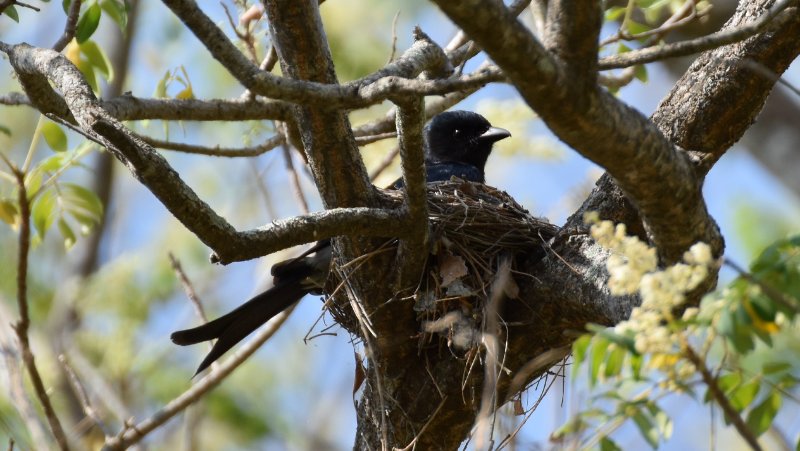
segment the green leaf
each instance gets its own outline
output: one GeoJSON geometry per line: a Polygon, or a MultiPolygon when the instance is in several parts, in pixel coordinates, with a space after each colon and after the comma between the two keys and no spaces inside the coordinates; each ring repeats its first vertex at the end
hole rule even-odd
{"type": "Polygon", "coordinates": [[[10,199],[0,199],[0,220],[10,225],[14,226],[17,222],[19,215],[19,213],[16,202],[10,199]]]}
{"type": "MultiPolygon", "coordinates": [[[[99,223],[102,217],[103,211],[103,206],[100,200],[95,193],[88,189],[79,185],[71,183],[65,183],[61,185],[65,209],[73,215],[76,213],[92,219],[95,223],[99,223]]],[[[76,219],[83,223],[77,216],[76,219]]]]}
{"type": "Polygon", "coordinates": [[[740,412],[747,408],[753,401],[757,395],[760,387],[759,380],[755,379],[747,383],[741,385],[728,394],[728,398],[732,406],[739,412],[740,412]]]}
{"type": "Polygon", "coordinates": [[[763,374],[767,375],[779,373],[784,372],[792,368],[791,364],[784,362],[766,362],[762,368],[763,374]]]}
{"type": "Polygon", "coordinates": [[[584,334],[579,337],[573,344],[573,356],[574,364],[577,368],[583,361],[585,357],[588,348],[591,342],[592,336],[588,334],[584,334]]]}
{"type": "Polygon", "coordinates": [[[52,225],[57,215],[56,212],[56,196],[54,190],[49,189],[36,198],[32,206],[31,215],[33,223],[40,237],[43,239],[47,231],[52,225]]]}
{"type": "Polygon", "coordinates": [[[746,422],[755,435],[759,436],[768,430],[781,406],[783,400],[777,391],[772,391],[764,400],[749,412],[746,422]]]}
{"type": "Polygon", "coordinates": [[[651,30],[651,27],[640,23],[633,20],[627,20],[626,25],[627,31],[632,35],[643,33],[651,30]]]}
{"type": "Polygon", "coordinates": [[[35,170],[28,173],[25,178],[25,187],[28,192],[32,197],[40,189],[42,182],[42,171],[35,170]]]}
{"type": "Polygon", "coordinates": [[[51,149],[57,152],[63,152],[67,150],[67,136],[60,127],[56,123],[49,121],[42,123],[41,132],[44,137],[46,142],[51,149]]]}
{"type": "Polygon", "coordinates": [[[625,12],[626,8],[621,6],[612,6],[605,11],[605,21],[613,21],[617,20],[622,17],[625,12]]]}
{"type": "Polygon", "coordinates": [[[744,302],[749,302],[750,307],[752,308],[761,320],[768,322],[774,322],[778,310],[773,300],[763,293],[758,295],[752,296],[744,302]]]}
{"type": "Polygon", "coordinates": [[[128,19],[126,6],[124,1],[112,0],[101,0],[100,5],[102,9],[118,26],[123,33],[125,33],[127,26],[127,21],[128,19]]]}
{"type": "Polygon", "coordinates": [[[609,378],[614,377],[619,375],[621,371],[626,354],[625,350],[617,346],[613,346],[613,348],[607,357],[604,372],[604,377],[609,378]]]}
{"type": "Polygon", "coordinates": [[[643,437],[654,450],[657,447],[659,438],[658,432],[655,426],[649,417],[643,413],[640,409],[636,409],[636,413],[632,417],[633,420],[643,437]]]}
{"type": "Polygon", "coordinates": [[[12,133],[10,128],[1,124],[0,125],[0,133],[2,133],[10,137],[12,136],[12,133]]]}
{"type": "Polygon", "coordinates": [[[633,337],[619,334],[612,328],[596,324],[591,323],[586,326],[587,330],[594,333],[599,336],[628,350],[632,353],[636,353],[635,345],[635,341],[633,337]]]}
{"type": "Polygon", "coordinates": [[[11,5],[6,8],[3,12],[3,13],[16,22],[19,23],[19,15],[17,10],[15,6],[11,5]]]}
{"type": "Polygon", "coordinates": [[[623,451],[614,441],[607,437],[602,437],[599,444],[601,451],[623,451]]]}
{"type": "Polygon", "coordinates": [[[60,153],[49,156],[40,162],[35,166],[35,170],[43,172],[53,172],[60,169],[64,166],[65,162],[69,161],[69,158],[63,158],[63,156],[69,156],[65,153],[60,153]]]}
{"type": "Polygon", "coordinates": [[[158,82],[154,93],[154,97],[161,98],[167,98],[167,83],[171,75],[169,70],[167,70],[162,78],[158,82]]]}
{"type": "Polygon", "coordinates": [[[740,354],[745,354],[751,351],[754,347],[754,342],[749,328],[746,323],[741,325],[740,321],[751,322],[748,314],[739,306],[734,313],[728,308],[724,308],[720,314],[720,318],[718,324],[719,332],[726,337],[740,354]]]}
{"type": "Polygon", "coordinates": [[[641,380],[641,370],[643,365],[644,359],[643,355],[637,354],[630,354],[629,361],[630,366],[632,374],[635,380],[641,380]]]}
{"type": "Polygon", "coordinates": [[[88,40],[96,30],[99,24],[102,11],[100,5],[96,3],[92,3],[82,15],[79,20],[76,29],[75,37],[78,43],[81,44],[88,40]]]}
{"type": "Polygon", "coordinates": [[[594,386],[597,382],[600,369],[604,361],[608,345],[608,341],[599,337],[595,337],[590,352],[589,361],[590,385],[594,386]]]}
{"type": "Polygon", "coordinates": [[[74,233],[68,223],[67,223],[62,216],[57,222],[57,226],[61,234],[64,239],[64,243],[65,249],[69,250],[76,242],[76,238],[74,233]]]}
{"type": "Polygon", "coordinates": [[[635,78],[644,83],[648,82],[648,74],[645,65],[638,65],[634,66],[634,74],[635,78]]]}
{"type": "Polygon", "coordinates": [[[94,41],[90,40],[80,44],[80,50],[87,60],[93,67],[95,69],[101,73],[107,81],[111,81],[113,78],[113,70],[112,65],[103,51],[94,41]]]}

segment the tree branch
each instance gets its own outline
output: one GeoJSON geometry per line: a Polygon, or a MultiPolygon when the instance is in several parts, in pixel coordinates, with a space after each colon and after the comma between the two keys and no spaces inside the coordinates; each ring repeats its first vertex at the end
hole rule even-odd
{"type": "Polygon", "coordinates": [[[587,83],[596,83],[598,43],[602,20],[601,2],[580,2],[569,0],[557,0],[548,5],[548,12],[545,47],[561,61],[567,72],[587,83]]]}
{"type": "Polygon", "coordinates": [[[212,147],[167,141],[161,140],[147,136],[137,135],[143,141],[152,146],[160,149],[177,151],[185,153],[210,156],[231,158],[240,157],[252,157],[261,155],[281,145],[285,142],[284,136],[280,134],[276,134],[268,139],[262,144],[254,146],[238,148],[225,148],[218,146],[212,147]]]}
{"type": "MultiPolygon", "coordinates": [[[[674,148],[647,118],[615,98],[595,83],[585,84],[570,69],[574,64],[565,65],[547,52],[523,24],[516,20],[502,4],[489,0],[468,0],[457,3],[435,0],[442,10],[480,44],[510,79],[525,100],[542,118],[556,135],[583,155],[607,169],[636,204],[644,219],[650,235],[664,263],[676,262],[691,245],[698,241],[709,242],[717,255],[721,252],[718,229],[708,214],[700,192],[700,180],[687,156],[674,148]],[[663,199],[674,199],[666,204],[663,199]]],[[[585,49],[575,55],[585,55],[585,49]]]]}
{"type": "MultiPolygon", "coordinates": [[[[792,7],[779,15],[769,30],[740,42],[710,51],[700,56],[683,75],[674,88],[662,101],[652,118],[669,140],[682,147],[698,152],[704,174],[736,142],[740,139],[759,114],[776,80],[775,76],[764,76],[762,70],[780,76],[800,53],[800,8],[792,7]],[[718,127],[720,123],[729,124],[725,127],[718,127]]],[[[774,11],[789,2],[782,1],[769,8],[770,1],[742,3],[720,33],[734,31],[751,24],[756,17],[764,18],[764,10],[774,11]]]]}
{"type": "Polygon", "coordinates": [[[641,49],[602,58],[599,63],[600,70],[607,70],[626,67],[677,57],[686,56],[700,52],[719,48],[726,45],[740,42],[765,30],[772,24],[777,28],[781,27],[787,22],[792,21],[792,17],[796,17],[796,13],[789,13],[778,16],[784,10],[797,3],[797,0],[781,0],[762,15],[752,22],[735,27],[730,27],[712,34],[695,39],[641,49]]]}
{"type": "MultiPolygon", "coordinates": [[[[64,95],[62,102],[70,108],[67,112],[86,134],[103,144],[130,170],[132,174],[156,196],[168,210],[214,252],[214,261],[224,263],[254,258],[295,245],[339,235],[380,236],[404,236],[402,214],[393,210],[361,208],[325,211],[304,217],[292,218],[261,229],[239,232],[205,203],[178,175],[158,152],[138,138],[103,110],[78,70],[61,55],[49,49],[36,49],[24,44],[0,47],[9,54],[10,60],[24,85],[28,78],[45,79],[45,73],[64,95]]],[[[343,174],[340,183],[348,183],[353,171],[349,168],[343,174]]],[[[339,152],[334,143],[329,143],[330,153],[339,152]]]]}
{"type": "Polygon", "coordinates": [[[43,408],[52,433],[58,445],[61,450],[69,450],[68,441],[61,424],[49,398],[48,394],[35,361],[35,357],[30,345],[28,333],[30,323],[27,288],[28,264],[30,245],[30,226],[31,216],[30,205],[25,183],[25,174],[12,166],[12,170],[17,180],[18,197],[20,221],[18,258],[17,263],[17,301],[20,317],[19,321],[13,326],[19,340],[20,352],[36,394],[43,408]]]}
{"type": "Polygon", "coordinates": [[[57,52],[61,52],[72,40],[75,35],[78,18],[80,11],[82,0],[72,0],[69,7],[64,31],[61,37],[53,45],[52,49],[57,52]]]}
{"type": "Polygon", "coordinates": [[[217,60],[252,93],[300,104],[314,104],[323,105],[327,108],[353,108],[367,106],[398,95],[431,95],[466,89],[502,79],[501,73],[487,70],[476,77],[462,77],[449,80],[445,83],[433,83],[422,80],[414,81],[405,79],[414,78],[421,70],[433,68],[446,61],[442,50],[428,41],[420,40],[399,58],[378,71],[360,79],[342,85],[304,79],[280,77],[260,69],[247,59],[230,41],[227,37],[192,0],[164,0],[164,2],[196,36],[217,60]]]}
{"type": "Polygon", "coordinates": [[[231,373],[248,358],[279,329],[294,309],[293,306],[276,316],[249,341],[239,348],[233,355],[203,377],[184,392],[170,401],[163,407],[149,417],[136,424],[122,430],[118,436],[107,439],[101,450],[123,450],[139,442],[148,434],[178,414],[184,411],[188,406],[197,401],[205,394],[217,386],[231,373]]]}

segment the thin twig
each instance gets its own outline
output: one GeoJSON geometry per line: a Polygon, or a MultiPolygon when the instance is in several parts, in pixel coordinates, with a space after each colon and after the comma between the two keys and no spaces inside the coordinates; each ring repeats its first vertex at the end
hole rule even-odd
{"type": "Polygon", "coordinates": [[[651,47],[602,58],[598,64],[598,70],[607,70],[652,62],[674,57],[685,56],[738,42],[748,38],[764,30],[776,17],[780,13],[799,0],[780,0],[767,12],[753,22],[728,30],[721,31],[698,38],[655,47],[651,47]]]}
{"type": "Polygon", "coordinates": [[[381,133],[373,135],[361,136],[357,136],[355,139],[357,145],[361,146],[369,144],[383,140],[392,138],[397,137],[397,132],[388,132],[386,133],[381,133]]]}
{"type": "Polygon", "coordinates": [[[263,154],[281,145],[284,141],[283,135],[276,135],[268,139],[262,144],[255,146],[239,148],[225,148],[218,146],[212,147],[166,141],[142,135],[137,136],[151,146],[165,150],[179,151],[185,153],[229,158],[240,157],[251,157],[263,154]]]}
{"type": "Polygon", "coordinates": [[[66,374],[74,393],[79,401],[85,415],[103,432],[104,436],[108,436],[109,432],[97,411],[92,407],[90,399],[85,387],[74,370],[69,363],[65,355],[62,354],[57,357],[66,374]]]}
{"type": "Polygon", "coordinates": [[[168,256],[171,266],[178,278],[182,286],[187,297],[190,301],[195,309],[195,312],[202,321],[204,323],[209,322],[202,304],[194,288],[183,269],[182,266],[172,252],[168,252],[168,256]]]}
{"type": "Polygon", "coordinates": [[[9,7],[14,6],[18,6],[28,8],[39,13],[40,9],[32,5],[28,4],[15,0],[3,0],[0,4],[0,15],[9,7]]]}
{"type": "Polygon", "coordinates": [[[232,372],[252,355],[265,342],[278,330],[296,307],[292,306],[272,319],[266,327],[262,327],[253,338],[242,346],[229,358],[219,365],[217,369],[210,372],[187,390],[172,400],[148,418],[136,424],[122,430],[118,436],[108,439],[102,448],[106,450],[120,450],[125,449],[142,440],[146,435],[166,422],[185,409],[223,381],[232,372]]]}
{"type": "Polygon", "coordinates": [[[392,38],[392,42],[390,55],[388,59],[387,64],[391,63],[395,58],[397,47],[396,49],[397,39],[397,25],[400,14],[400,10],[398,10],[393,19],[392,24],[392,32],[391,30],[392,38]]]}
{"type": "MultiPolygon", "coordinates": [[[[9,383],[8,390],[13,404],[16,408],[29,433],[32,449],[49,449],[51,444],[48,440],[47,434],[39,416],[26,390],[24,377],[20,367],[20,357],[14,344],[14,338],[6,333],[12,328],[6,329],[4,324],[0,324],[0,353],[4,358],[9,383]]],[[[5,302],[0,302],[0,318],[10,318],[13,314],[6,307],[5,302]]]]}
{"type": "Polygon", "coordinates": [[[281,145],[285,166],[289,176],[289,180],[296,200],[303,214],[308,214],[310,210],[309,205],[301,186],[299,174],[294,165],[291,147],[289,144],[288,133],[288,128],[285,123],[282,123],[277,126],[281,133],[280,134],[284,139],[281,145]]]}
{"type": "Polygon", "coordinates": [[[369,175],[370,181],[374,182],[387,168],[391,166],[399,154],[400,150],[400,146],[395,146],[392,150],[388,152],[384,158],[372,171],[369,175]]]}
{"type": "Polygon", "coordinates": [[[696,0],[687,0],[674,14],[658,27],[644,32],[631,35],[621,28],[612,36],[600,42],[599,46],[602,47],[620,40],[636,40],[650,37],[654,37],[656,41],[668,32],[687,24],[698,17],[696,6],[696,0]]]}
{"type": "Polygon", "coordinates": [[[30,231],[31,211],[25,181],[25,173],[13,167],[14,174],[17,180],[18,199],[20,216],[18,260],[17,265],[17,300],[20,317],[19,321],[13,326],[19,340],[21,354],[38,398],[42,405],[53,435],[60,448],[64,450],[69,450],[68,442],[61,424],[51,403],[42,379],[35,362],[35,357],[31,349],[28,334],[30,322],[27,293],[27,283],[28,261],[30,246],[30,231]]]}
{"type": "Polygon", "coordinates": [[[712,397],[720,407],[739,433],[753,450],[757,451],[761,451],[762,449],[755,435],[742,418],[735,408],[731,405],[730,401],[719,385],[716,378],[712,375],[702,358],[696,354],[694,350],[688,343],[683,336],[681,346],[683,355],[695,366],[700,373],[705,384],[707,385],[712,397]]]}
{"type": "Polygon", "coordinates": [[[781,304],[782,306],[790,311],[797,311],[800,307],[800,302],[796,299],[780,291],[758,279],[731,260],[727,258],[724,258],[723,263],[731,268],[747,281],[756,285],[771,299],[775,302],[781,304]]]}
{"type": "Polygon", "coordinates": [[[83,0],[72,0],[68,13],[64,31],[62,35],[52,47],[56,52],[60,52],[71,42],[75,35],[78,18],[82,1],[83,0]]]}

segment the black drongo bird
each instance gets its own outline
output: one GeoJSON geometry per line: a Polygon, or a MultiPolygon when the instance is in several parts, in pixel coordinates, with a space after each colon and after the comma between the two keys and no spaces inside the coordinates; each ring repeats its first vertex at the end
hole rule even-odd
{"type": "MultiPolygon", "coordinates": [[[[201,372],[233,346],[270,319],[298,301],[305,295],[311,293],[320,294],[328,275],[331,258],[330,240],[322,240],[300,256],[274,265],[270,271],[275,280],[273,287],[249,300],[228,314],[195,328],[174,332],[171,336],[172,341],[179,345],[190,345],[213,339],[219,339],[202,362],[195,374],[201,372]]],[[[476,113],[465,111],[452,111],[442,113],[434,117],[424,129],[426,178],[428,182],[446,181],[454,176],[470,181],[484,183],[484,166],[495,142],[510,136],[507,130],[493,127],[484,117],[476,113]]],[[[402,187],[402,178],[393,184],[391,188],[398,189],[402,187]]]]}

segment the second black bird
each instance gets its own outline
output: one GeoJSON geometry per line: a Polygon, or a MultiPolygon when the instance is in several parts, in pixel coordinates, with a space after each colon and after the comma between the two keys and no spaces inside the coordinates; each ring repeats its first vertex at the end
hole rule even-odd
{"type": "MultiPolygon", "coordinates": [[[[197,373],[201,372],[237,343],[270,319],[310,293],[320,294],[327,278],[331,257],[330,240],[322,240],[299,257],[274,265],[271,270],[275,286],[256,296],[229,313],[198,327],[174,332],[171,336],[172,341],[179,345],[190,345],[214,339],[219,339],[197,369],[197,373]]],[[[424,129],[425,147],[425,162],[427,182],[447,181],[454,176],[465,180],[484,183],[484,168],[494,143],[511,135],[507,130],[493,127],[484,117],[476,113],[465,111],[451,111],[436,115],[424,129]]],[[[391,188],[402,188],[401,178],[393,184],[391,188]]]]}

